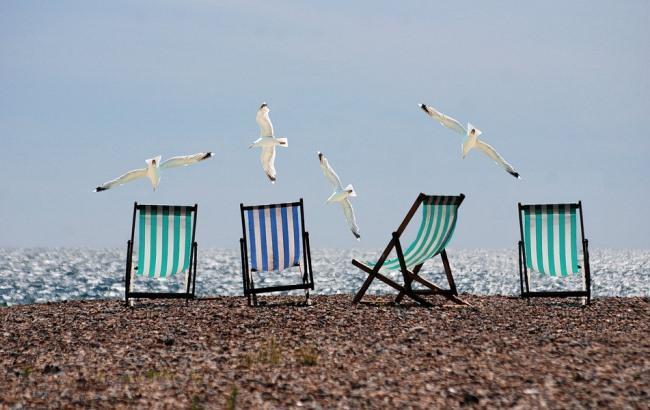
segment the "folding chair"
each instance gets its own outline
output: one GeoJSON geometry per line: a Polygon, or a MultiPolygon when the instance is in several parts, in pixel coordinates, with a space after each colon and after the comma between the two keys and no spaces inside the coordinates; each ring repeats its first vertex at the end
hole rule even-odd
{"type": "Polygon", "coordinates": [[[127,254],[125,284],[125,300],[128,306],[129,298],[182,298],[187,300],[194,298],[196,274],[197,244],[195,240],[196,222],[198,206],[141,205],[136,202],[134,206],[131,238],[127,243],[127,254]],[[184,282],[181,292],[165,292],[133,291],[136,279],[141,280],[170,280],[179,274],[183,272],[184,282]],[[137,266],[134,266],[133,253],[134,249],[136,226],[138,230],[138,251],[137,266]]]}
{"type": "Polygon", "coordinates": [[[526,205],[518,204],[518,209],[521,239],[518,244],[521,298],[542,297],[584,297],[589,305],[591,297],[591,283],[588,244],[589,240],[585,239],[582,206],[581,201],[577,203],[536,205],[526,205]],[[530,291],[530,271],[556,278],[565,278],[571,275],[581,274],[583,278],[584,290],[550,291],[530,291]],[[582,236],[578,238],[578,228],[582,236]]]}
{"type": "Polygon", "coordinates": [[[258,305],[257,295],[263,293],[304,289],[306,296],[306,303],[309,303],[309,290],[314,288],[309,239],[309,235],[305,228],[303,198],[296,202],[265,205],[244,206],[240,203],[243,236],[240,241],[243,287],[249,305],[258,305]],[[276,286],[260,287],[256,286],[253,273],[268,274],[272,272],[280,272],[293,267],[298,267],[301,283],[276,286]]]}
{"type": "Polygon", "coordinates": [[[371,283],[376,278],[399,291],[395,302],[399,303],[405,295],[425,306],[432,305],[420,295],[439,294],[456,303],[461,304],[467,304],[457,297],[457,292],[445,248],[452,236],[456,225],[458,208],[464,199],[464,195],[454,196],[432,196],[420,193],[397,230],[392,234],[392,238],[376,263],[369,262],[365,264],[353,258],[352,264],[368,274],[368,277],[352,301],[355,304],[360,302],[371,283]],[[448,283],[450,289],[443,289],[422,278],[419,273],[424,263],[437,255],[441,256],[448,283]],[[404,252],[401,242],[401,237],[421,204],[423,209],[421,223],[416,237],[404,252]],[[400,285],[381,272],[400,270],[403,276],[404,284],[400,285]],[[426,288],[414,290],[412,286],[414,281],[426,288]],[[394,248],[397,257],[391,259],[387,259],[394,248]]]}

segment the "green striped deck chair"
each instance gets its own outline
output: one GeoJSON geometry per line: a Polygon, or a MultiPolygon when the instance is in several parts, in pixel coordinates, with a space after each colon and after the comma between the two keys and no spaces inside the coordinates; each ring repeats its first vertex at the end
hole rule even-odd
{"type": "Polygon", "coordinates": [[[591,295],[590,289],[591,285],[588,248],[588,241],[585,237],[581,202],[565,204],[526,205],[518,204],[521,239],[518,244],[519,252],[519,265],[521,294],[522,298],[539,297],[585,297],[587,305],[590,301],[591,295]],[[538,274],[560,279],[576,275],[583,275],[584,290],[550,291],[530,291],[530,272],[537,272],[538,274]]]}
{"type": "Polygon", "coordinates": [[[263,205],[240,206],[242,225],[242,237],[240,241],[244,295],[248,298],[248,305],[257,305],[257,295],[263,293],[304,289],[306,297],[306,303],[309,303],[309,290],[314,288],[309,239],[309,233],[305,230],[304,215],[304,203],[302,198],[297,202],[263,205]],[[300,275],[300,283],[261,287],[255,284],[253,272],[259,276],[282,272],[292,268],[298,268],[300,275]]]}
{"type": "Polygon", "coordinates": [[[198,205],[190,206],[144,205],[135,202],[134,206],[131,238],[127,243],[127,256],[125,282],[125,299],[128,306],[129,298],[180,298],[189,299],[194,298],[196,273],[197,244],[194,240],[198,205]],[[154,292],[134,291],[135,281],[156,280],[173,280],[180,276],[183,278],[182,292],[154,292]],[[138,250],[137,259],[133,259],[134,247],[138,250]]]}
{"type": "Polygon", "coordinates": [[[353,259],[352,264],[368,274],[368,277],[352,301],[356,304],[360,302],[372,281],[376,278],[399,291],[396,301],[398,304],[406,295],[424,306],[432,306],[422,295],[439,294],[459,304],[467,304],[456,296],[458,296],[445,248],[452,237],[457,221],[458,209],[464,199],[464,195],[454,196],[432,196],[421,193],[412,206],[397,231],[393,232],[392,238],[377,262],[363,262],[353,259]],[[438,255],[441,257],[450,289],[442,289],[421,277],[419,273],[424,263],[438,255]],[[420,206],[422,210],[422,217],[416,237],[404,251],[401,242],[401,237],[420,206]],[[386,271],[397,271],[401,271],[404,281],[402,286],[385,275],[386,271]],[[416,290],[411,286],[415,282],[425,288],[416,290]],[[387,259],[394,249],[396,257],[387,259]]]}

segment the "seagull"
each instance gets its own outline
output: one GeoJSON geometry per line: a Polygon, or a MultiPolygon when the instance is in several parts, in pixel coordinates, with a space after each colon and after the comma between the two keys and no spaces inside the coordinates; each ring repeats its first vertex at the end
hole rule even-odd
{"type": "Polygon", "coordinates": [[[191,155],[172,157],[161,163],[161,156],[159,155],[153,158],[145,160],[147,167],[130,171],[115,179],[109,181],[95,188],[94,192],[101,192],[137,179],[144,178],[148,178],[155,192],[160,182],[160,169],[163,169],[175,167],[186,166],[211,158],[214,154],[212,152],[202,153],[204,152],[191,155]]]}
{"type": "Polygon", "coordinates": [[[482,132],[474,127],[469,122],[466,129],[468,129],[467,136],[462,146],[463,153],[462,158],[464,159],[471,149],[478,148],[491,158],[495,163],[505,169],[510,174],[518,179],[521,178],[519,173],[490,145],[478,139],[478,136],[482,134],[482,132]]]}
{"type": "Polygon", "coordinates": [[[419,107],[430,116],[436,120],[442,125],[458,133],[464,137],[467,133],[466,129],[455,119],[444,114],[438,111],[434,108],[426,105],[427,104],[419,104],[419,107]]]}
{"type": "Polygon", "coordinates": [[[520,175],[514,169],[492,146],[478,139],[478,137],[482,132],[468,123],[467,128],[463,127],[457,120],[438,111],[434,108],[425,104],[419,104],[420,108],[433,118],[438,121],[444,126],[452,130],[465,137],[462,147],[463,153],[462,158],[464,159],[468,153],[473,148],[477,148],[481,150],[509,173],[520,180],[520,175]]]}
{"type": "Polygon", "coordinates": [[[349,198],[357,196],[352,185],[350,184],[343,188],[338,176],[331,167],[326,157],[320,152],[318,152],[320,166],[326,179],[332,184],[334,191],[331,196],[327,199],[326,203],[338,202],[341,204],[347,222],[353,234],[357,240],[360,240],[360,233],[356,221],[354,211],[349,198]]]}
{"type": "Polygon", "coordinates": [[[276,180],[276,172],[274,164],[276,154],[275,149],[276,145],[288,147],[288,142],[287,138],[275,138],[273,134],[273,126],[270,119],[268,106],[264,101],[259,108],[256,115],[256,121],[260,128],[260,137],[251,144],[248,148],[261,147],[261,154],[260,159],[265,173],[273,185],[276,180]]]}

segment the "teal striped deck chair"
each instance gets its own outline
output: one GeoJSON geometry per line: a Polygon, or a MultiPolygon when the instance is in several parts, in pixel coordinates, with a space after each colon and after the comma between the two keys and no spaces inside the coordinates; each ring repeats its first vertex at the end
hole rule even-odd
{"type": "Polygon", "coordinates": [[[249,305],[258,305],[257,295],[263,293],[304,289],[306,297],[305,303],[309,304],[309,290],[314,288],[309,239],[309,233],[305,230],[304,215],[304,203],[302,197],[299,201],[287,203],[247,206],[240,204],[242,227],[242,237],[240,241],[244,295],[248,300],[249,305]],[[278,274],[292,268],[298,268],[300,283],[262,287],[255,285],[254,272],[257,276],[278,274]]]}
{"type": "Polygon", "coordinates": [[[421,193],[414,202],[403,221],[395,232],[381,256],[376,262],[363,262],[353,259],[351,263],[369,275],[353,300],[354,304],[359,303],[375,278],[400,291],[395,301],[397,304],[406,296],[425,306],[432,306],[422,295],[441,295],[458,304],[467,304],[459,298],[447,256],[446,247],[453,235],[457,221],[458,209],[464,199],[464,195],[454,196],[432,196],[421,193]],[[419,273],[424,263],[440,254],[450,289],[443,289],[421,277],[419,273]],[[416,237],[404,251],[402,246],[401,237],[420,206],[422,210],[422,217],[416,237]],[[401,271],[404,281],[403,285],[399,284],[388,277],[384,273],[397,270],[401,271]],[[414,282],[420,285],[424,289],[413,289],[414,282]],[[397,257],[387,259],[394,250],[397,257]]]}
{"type": "Polygon", "coordinates": [[[584,297],[587,304],[591,301],[591,284],[588,245],[588,241],[585,237],[582,208],[581,202],[564,204],[524,205],[518,204],[521,239],[518,244],[521,298],[538,297],[584,297]],[[577,275],[581,275],[583,279],[584,289],[580,290],[552,291],[531,291],[531,272],[559,279],[577,275]]]}
{"type": "Polygon", "coordinates": [[[128,306],[129,298],[183,298],[187,300],[194,298],[196,273],[197,244],[195,240],[195,233],[198,205],[189,206],[145,205],[136,203],[134,205],[131,237],[127,244],[127,256],[125,282],[125,299],[128,306]],[[182,291],[174,292],[164,292],[134,291],[136,281],[157,280],[170,281],[177,280],[180,276],[184,282],[181,286],[182,291]],[[134,248],[138,248],[137,258],[133,258],[134,248]]]}

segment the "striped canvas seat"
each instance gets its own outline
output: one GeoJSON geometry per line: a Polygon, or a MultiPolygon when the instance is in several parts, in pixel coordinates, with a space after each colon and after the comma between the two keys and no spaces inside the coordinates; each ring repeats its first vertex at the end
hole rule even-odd
{"type": "MultiPolygon", "coordinates": [[[[422,217],[419,229],[416,237],[404,252],[404,258],[407,268],[421,264],[439,254],[446,246],[453,234],[456,225],[458,208],[460,204],[457,197],[445,196],[430,197],[423,201],[422,206],[422,217]]],[[[381,269],[384,270],[400,270],[400,259],[396,257],[385,261],[381,269]]],[[[375,262],[367,262],[371,266],[375,266],[375,262]]]]}
{"type": "Polygon", "coordinates": [[[248,229],[248,245],[250,260],[250,267],[252,271],[264,272],[271,271],[281,271],[288,268],[300,265],[301,245],[299,205],[290,205],[284,206],[272,205],[248,208],[245,212],[248,229]]]}
{"type": "Polygon", "coordinates": [[[138,227],[139,231],[138,264],[135,275],[153,278],[165,279],[178,273],[187,271],[190,265],[193,218],[192,208],[183,206],[159,206],[145,205],[140,209],[138,227]]]}
{"type": "Polygon", "coordinates": [[[523,226],[523,240],[525,248],[526,262],[527,267],[539,273],[563,277],[580,272],[578,249],[578,230],[576,210],[578,204],[561,204],[557,205],[536,205],[522,208],[523,226]]]}
{"type": "MultiPolygon", "coordinates": [[[[257,305],[257,294],[269,292],[304,289],[308,299],[309,294],[308,290],[314,288],[309,247],[309,235],[304,226],[304,208],[303,199],[297,202],[263,205],[240,206],[242,225],[242,237],[240,241],[240,246],[242,262],[242,275],[244,294],[248,299],[249,304],[257,305]],[[281,272],[293,267],[298,267],[301,283],[296,283],[262,287],[256,286],[254,273],[281,272]]],[[[280,276],[275,276],[273,280],[277,280],[280,276]]]]}

